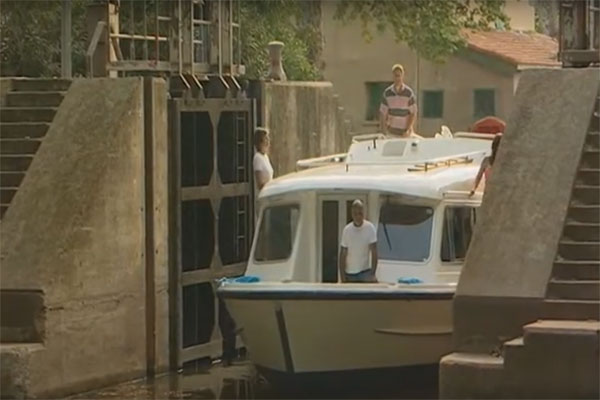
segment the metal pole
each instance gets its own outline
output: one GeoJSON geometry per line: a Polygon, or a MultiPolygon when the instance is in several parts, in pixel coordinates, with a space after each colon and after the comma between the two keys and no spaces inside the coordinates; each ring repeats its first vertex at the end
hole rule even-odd
{"type": "Polygon", "coordinates": [[[229,6],[229,60],[230,66],[229,71],[231,76],[233,77],[234,73],[234,66],[233,53],[234,55],[233,46],[233,7],[234,5],[232,0],[229,0],[228,4],[229,6]]]}
{"type": "Polygon", "coordinates": [[[63,78],[72,78],[72,63],[71,54],[72,52],[71,47],[72,41],[71,37],[72,29],[72,7],[71,0],[62,0],[62,13],[61,36],[61,74],[63,78]]]}
{"type": "Polygon", "coordinates": [[[222,80],[223,65],[222,54],[222,14],[223,16],[222,9],[222,0],[218,0],[218,70],[219,76],[222,80]]]}

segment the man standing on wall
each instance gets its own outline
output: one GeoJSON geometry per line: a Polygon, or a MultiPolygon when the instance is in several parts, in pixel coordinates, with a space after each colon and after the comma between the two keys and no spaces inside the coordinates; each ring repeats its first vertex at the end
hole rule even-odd
{"type": "Polygon", "coordinates": [[[339,261],[339,269],[342,282],[354,282],[361,283],[376,282],[376,271],[378,262],[377,247],[377,235],[374,225],[369,221],[364,218],[364,206],[361,200],[356,199],[352,204],[352,221],[343,230],[342,234],[339,261]],[[369,267],[369,252],[371,256],[371,264],[369,267]]]}
{"type": "Polygon", "coordinates": [[[417,110],[416,97],[412,89],[404,83],[404,67],[400,64],[395,64],[392,69],[394,83],[384,91],[380,107],[380,127],[382,134],[400,137],[409,137],[413,130],[414,123],[416,119],[417,110]]]}

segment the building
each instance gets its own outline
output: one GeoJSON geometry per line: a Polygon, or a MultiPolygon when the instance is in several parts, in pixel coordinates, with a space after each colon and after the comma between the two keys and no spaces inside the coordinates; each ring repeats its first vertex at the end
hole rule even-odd
{"type": "Polygon", "coordinates": [[[406,83],[414,89],[418,96],[419,111],[416,130],[421,134],[429,136],[439,131],[441,124],[448,125],[452,131],[468,129],[472,123],[483,116],[494,115],[503,119],[507,118],[521,71],[528,68],[545,67],[560,67],[557,59],[558,43],[548,36],[534,33],[534,9],[526,0],[507,0],[505,11],[510,19],[512,31],[464,32],[469,46],[451,57],[443,64],[435,64],[420,57],[405,44],[397,43],[390,31],[376,36],[368,44],[362,37],[360,24],[344,24],[334,18],[336,2],[322,2],[322,27],[324,42],[322,56],[324,67],[324,79],[332,81],[350,118],[354,132],[370,132],[378,129],[378,109],[382,92],[391,82],[391,65],[402,62],[406,70],[406,83]]]}

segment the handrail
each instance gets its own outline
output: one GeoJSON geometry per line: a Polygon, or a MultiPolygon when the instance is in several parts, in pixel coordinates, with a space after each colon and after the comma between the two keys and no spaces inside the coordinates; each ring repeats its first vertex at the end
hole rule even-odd
{"type": "Polygon", "coordinates": [[[448,167],[458,164],[468,164],[473,163],[474,159],[468,156],[461,156],[463,157],[448,158],[443,160],[430,162],[416,163],[412,168],[408,168],[408,172],[427,172],[430,170],[439,168],[448,167]]]}
{"type": "Polygon", "coordinates": [[[95,53],[102,34],[107,25],[105,21],[99,21],[96,26],[91,40],[86,53],[87,72],[88,78],[93,78],[93,57],[95,53]]]}
{"type": "Polygon", "coordinates": [[[454,139],[455,138],[472,138],[476,139],[493,140],[495,136],[495,134],[490,134],[471,132],[457,132],[453,134],[454,139]]]}
{"type": "Polygon", "coordinates": [[[352,137],[352,142],[356,143],[358,142],[371,140],[378,139],[386,139],[385,135],[381,133],[370,133],[366,134],[361,134],[353,136],[352,137]]]}
{"type": "Polygon", "coordinates": [[[304,159],[297,161],[296,166],[297,169],[308,169],[332,164],[341,163],[346,159],[348,153],[341,153],[337,154],[331,155],[326,156],[304,159]]]}
{"type": "MultiPolygon", "coordinates": [[[[165,36],[149,35],[143,35],[123,33],[110,33],[110,37],[112,38],[116,38],[136,40],[154,41],[157,40],[160,42],[166,42],[170,39],[169,38],[165,36]]],[[[103,23],[105,22],[103,21],[99,21],[103,23]]]]}
{"type": "MultiPolygon", "coordinates": [[[[467,198],[474,197],[474,193],[471,192],[472,191],[464,190],[450,190],[443,192],[443,197],[446,198],[467,198]]],[[[475,193],[479,193],[480,192],[475,192],[475,193]]]]}

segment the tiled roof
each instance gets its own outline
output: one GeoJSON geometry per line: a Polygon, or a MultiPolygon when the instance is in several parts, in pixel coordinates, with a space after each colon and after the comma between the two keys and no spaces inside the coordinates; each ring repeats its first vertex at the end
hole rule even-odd
{"type": "Polygon", "coordinates": [[[494,57],[499,58],[516,66],[559,66],[560,64],[557,59],[558,49],[558,45],[557,41],[546,35],[535,33],[529,33],[513,31],[465,31],[465,35],[469,49],[494,57]]]}

